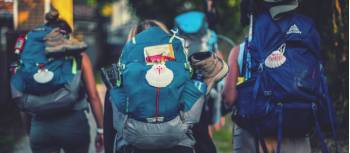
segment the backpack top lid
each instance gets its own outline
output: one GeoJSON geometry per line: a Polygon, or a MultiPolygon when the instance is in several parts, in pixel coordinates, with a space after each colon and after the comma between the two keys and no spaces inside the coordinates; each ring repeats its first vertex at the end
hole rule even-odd
{"type": "Polygon", "coordinates": [[[152,43],[161,41],[165,39],[168,39],[170,35],[159,27],[152,27],[150,28],[145,30],[139,33],[135,36],[135,39],[136,43],[140,43],[138,42],[145,43],[152,43]]]}
{"type": "Polygon", "coordinates": [[[186,33],[195,33],[199,31],[202,27],[204,22],[205,22],[205,14],[201,12],[197,11],[191,11],[178,15],[175,19],[175,23],[180,30],[186,33]]]}
{"type": "Polygon", "coordinates": [[[45,63],[47,62],[47,58],[45,54],[45,43],[44,38],[47,34],[51,32],[51,30],[53,29],[45,24],[40,26],[39,26],[28,33],[26,37],[26,41],[22,52],[20,56],[20,58],[24,65],[28,65],[28,64],[36,66],[35,65],[35,64],[40,63],[45,63]]]}
{"type": "Polygon", "coordinates": [[[250,43],[251,47],[255,48],[256,50],[260,50],[261,58],[266,57],[271,53],[268,51],[271,51],[279,47],[284,41],[288,40],[293,41],[297,41],[301,43],[318,57],[320,57],[320,38],[316,28],[314,25],[313,21],[309,18],[303,15],[299,14],[295,12],[292,12],[284,16],[278,20],[273,20],[271,16],[268,11],[264,11],[256,16],[254,22],[253,33],[253,37],[250,43]],[[259,32],[262,30],[267,32],[259,32]]]}
{"type": "MultiPolygon", "coordinates": [[[[144,51],[143,53],[145,47],[163,44],[169,44],[170,34],[169,34],[158,27],[152,27],[139,33],[128,42],[126,44],[123,49],[122,54],[120,58],[122,62],[122,63],[126,64],[130,62],[138,62],[142,63],[145,62],[144,53],[144,51]]],[[[172,42],[174,48],[178,47],[178,46],[182,44],[176,39],[172,42]]]]}

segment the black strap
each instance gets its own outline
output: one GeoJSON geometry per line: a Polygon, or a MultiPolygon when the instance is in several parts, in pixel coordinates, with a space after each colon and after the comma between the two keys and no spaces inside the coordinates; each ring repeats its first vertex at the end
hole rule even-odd
{"type": "Polygon", "coordinates": [[[264,153],[268,153],[268,151],[266,143],[263,137],[262,137],[260,129],[258,127],[256,128],[255,139],[256,153],[260,153],[260,145],[262,146],[263,152],[264,153]]]}
{"type": "MultiPolygon", "coordinates": [[[[324,69],[322,64],[320,64],[321,78],[321,84],[322,92],[326,94],[321,96],[324,98],[321,100],[325,100],[326,102],[328,114],[329,120],[330,118],[332,132],[332,136],[335,143],[335,152],[338,153],[338,146],[337,139],[336,126],[335,113],[333,112],[333,108],[329,94],[327,83],[326,76],[324,74],[324,69]]],[[[318,115],[316,114],[314,113],[314,115],[318,115]]]]}
{"type": "Polygon", "coordinates": [[[318,109],[316,104],[313,104],[312,106],[313,114],[315,121],[316,132],[319,138],[320,144],[321,142],[321,147],[322,153],[329,153],[326,143],[324,141],[324,136],[322,132],[320,127],[317,113],[318,109]]]}
{"type": "Polygon", "coordinates": [[[284,104],[280,103],[278,105],[278,128],[277,143],[276,153],[280,153],[281,143],[282,143],[283,131],[283,105],[284,104]]]}

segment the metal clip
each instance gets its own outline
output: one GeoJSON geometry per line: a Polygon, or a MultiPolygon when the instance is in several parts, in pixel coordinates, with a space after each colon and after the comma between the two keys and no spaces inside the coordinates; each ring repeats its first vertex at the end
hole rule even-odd
{"type": "Polygon", "coordinates": [[[317,105],[314,103],[312,103],[312,110],[316,111],[317,109],[317,105]]]}

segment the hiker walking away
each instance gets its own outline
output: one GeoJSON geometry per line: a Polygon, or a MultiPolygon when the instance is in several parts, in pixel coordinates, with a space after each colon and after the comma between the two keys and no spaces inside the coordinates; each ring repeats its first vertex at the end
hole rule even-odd
{"type": "Polygon", "coordinates": [[[211,130],[209,129],[211,126],[220,125],[222,116],[221,111],[221,95],[220,90],[216,87],[217,85],[216,83],[224,77],[228,71],[227,64],[223,60],[222,53],[218,50],[216,33],[210,29],[204,13],[197,11],[190,11],[178,15],[175,19],[175,26],[179,29],[179,33],[181,37],[185,39],[185,44],[188,49],[189,53],[189,57],[192,67],[196,73],[203,73],[206,77],[214,80],[215,86],[213,83],[214,88],[209,91],[207,96],[205,97],[206,101],[202,111],[200,123],[194,125],[193,132],[194,136],[196,140],[195,148],[196,152],[203,153],[207,152],[214,153],[216,152],[216,148],[211,138],[211,130]]]}
{"type": "Polygon", "coordinates": [[[120,152],[151,153],[193,153],[193,146],[195,142],[191,130],[194,124],[198,122],[204,101],[203,97],[208,89],[207,84],[210,84],[212,80],[206,79],[200,74],[194,73],[194,78],[190,79],[192,70],[188,60],[188,55],[182,38],[178,36],[176,29],[169,32],[163,24],[153,20],[146,20],[141,22],[130,31],[129,40],[125,45],[114,72],[117,77],[115,81],[110,80],[105,82],[109,88],[109,93],[111,97],[113,112],[113,122],[117,131],[115,151],[120,152]]]}
{"type": "Polygon", "coordinates": [[[331,129],[334,138],[336,141],[334,110],[328,94],[328,89],[321,59],[319,35],[312,21],[307,17],[300,14],[296,11],[298,4],[297,0],[281,1],[266,0],[262,1],[252,1],[246,0],[241,2],[242,10],[242,15],[241,20],[243,24],[250,24],[249,37],[239,47],[235,47],[231,52],[229,59],[230,70],[227,78],[225,84],[223,96],[225,102],[233,107],[233,111],[232,118],[236,125],[233,136],[233,152],[237,153],[256,153],[261,152],[266,153],[271,152],[280,153],[311,153],[309,137],[312,130],[319,137],[323,153],[329,152],[324,142],[321,127],[327,127],[331,129]]]}
{"type": "Polygon", "coordinates": [[[55,10],[51,10],[46,16],[46,23],[21,36],[17,39],[15,51],[18,56],[18,60],[10,70],[14,73],[11,77],[11,82],[12,96],[20,110],[26,112],[32,116],[30,131],[29,135],[30,139],[30,145],[33,153],[59,153],[61,148],[67,153],[87,153],[89,148],[90,140],[90,130],[87,115],[89,111],[87,100],[88,100],[92,109],[97,125],[96,147],[97,151],[101,150],[103,146],[103,121],[102,106],[97,91],[92,66],[88,56],[84,51],[87,47],[85,43],[81,42],[70,37],[72,30],[64,20],[59,19],[59,13],[55,10]]]}
{"type": "MultiPolygon", "coordinates": [[[[113,151],[115,135],[116,135],[116,128],[113,127],[113,124],[119,124],[113,122],[113,114],[112,103],[110,99],[109,92],[108,90],[106,93],[104,107],[104,142],[105,152],[108,153],[112,153],[113,151]]],[[[134,26],[130,31],[128,35],[127,42],[132,40],[132,39],[136,34],[141,32],[151,27],[159,27],[165,31],[169,32],[165,25],[162,23],[158,21],[154,20],[145,20],[145,21],[138,24],[138,26],[134,26]]],[[[112,83],[111,85],[115,85],[117,80],[117,76],[113,75],[114,67],[112,66],[113,67],[105,68],[105,67],[101,69],[102,74],[101,74],[103,79],[107,86],[107,90],[108,89],[114,88],[111,86],[109,86],[109,82],[113,82],[112,83]]]]}

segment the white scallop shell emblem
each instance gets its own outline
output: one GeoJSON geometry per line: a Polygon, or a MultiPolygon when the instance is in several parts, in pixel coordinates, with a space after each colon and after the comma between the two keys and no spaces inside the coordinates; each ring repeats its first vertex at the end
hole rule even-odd
{"type": "Polygon", "coordinates": [[[165,64],[154,64],[151,69],[148,70],[145,77],[148,83],[152,86],[162,88],[160,87],[165,87],[171,83],[174,77],[174,75],[172,71],[165,66],[165,64]]]}
{"type": "Polygon", "coordinates": [[[285,43],[281,45],[278,49],[278,50],[272,52],[265,60],[265,62],[264,62],[266,67],[271,68],[275,68],[279,67],[285,63],[286,59],[286,57],[284,55],[286,45],[285,43]]]}
{"type": "Polygon", "coordinates": [[[34,80],[39,83],[46,83],[52,80],[54,76],[54,73],[46,69],[43,70],[39,69],[38,72],[33,75],[34,80]]]}

